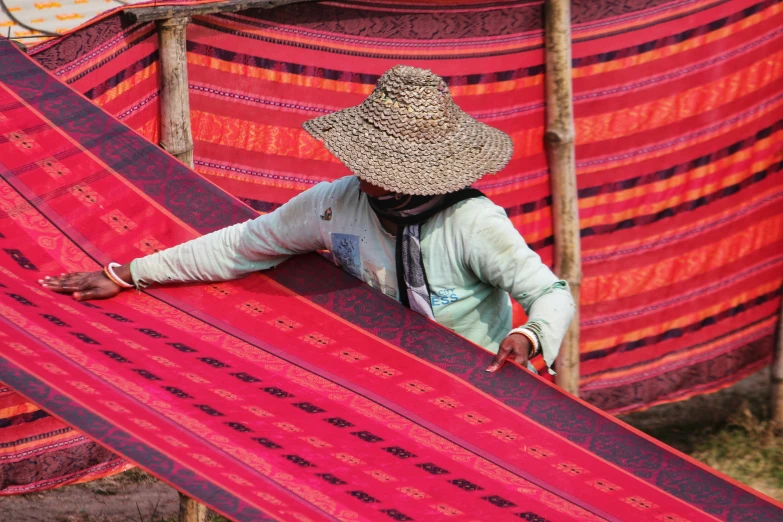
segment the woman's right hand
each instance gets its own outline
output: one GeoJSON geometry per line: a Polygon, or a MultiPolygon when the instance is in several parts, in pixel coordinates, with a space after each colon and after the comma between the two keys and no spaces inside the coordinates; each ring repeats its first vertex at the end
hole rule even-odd
{"type": "Polygon", "coordinates": [[[119,294],[123,289],[113,282],[102,271],[84,272],[65,274],[55,277],[48,276],[38,281],[43,287],[58,293],[66,294],[70,293],[75,300],[82,301],[105,299],[111,298],[119,294]]]}

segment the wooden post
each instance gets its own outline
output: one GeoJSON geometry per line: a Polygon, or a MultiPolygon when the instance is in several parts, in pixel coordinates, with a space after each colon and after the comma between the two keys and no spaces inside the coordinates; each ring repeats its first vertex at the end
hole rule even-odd
{"type": "Polygon", "coordinates": [[[206,522],[208,510],[205,505],[199,503],[191,498],[179,493],[180,503],[179,515],[178,522],[206,522]]]}
{"type": "MultiPolygon", "coordinates": [[[[159,49],[161,69],[160,136],[160,146],[189,167],[193,168],[193,143],[190,116],[186,45],[186,28],[190,21],[190,17],[180,17],[156,21],[159,39],[159,49]]],[[[180,505],[178,522],[207,522],[207,507],[179,492],[180,505]]]]}
{"type": "Polygon", "coordinates": [[[770,413],[773,426],[776,430],[783,430],[783,302],[781,302],[780,313],[778,324],[774,357],[771,372],[771,396],[770,413]]]}
{"type": "Polygon", "coordinates": [[[554,269],[558,276],[568,282],[577,308],[574,319],[564,339],[557,362],[557,384],[572,395],[579,395],[579,297],[582,276],[580,238],[575,161],[575,142],[571,66],[571,39],[570,0],[545,0],[545,50],[546,70],[545,75],[546,97],[546,122],[545,143],[550,172],[553,207],[552,211],[555,255],[554,269]]]}
{"type": "Polygon", "coordinates": [[[193,168],[193,142],[191,128],[187,71],[186,38],[186,27],[190,20],[189,16],[157,21],[161,70],[160,134],[160,146],[188,166],[193,168]]]}

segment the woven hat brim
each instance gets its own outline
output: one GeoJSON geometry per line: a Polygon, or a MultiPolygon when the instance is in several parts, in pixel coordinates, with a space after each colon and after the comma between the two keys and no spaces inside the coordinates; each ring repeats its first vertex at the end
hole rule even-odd
{"type": "Polygon", "coordinates": [[[484,175],[498,172],[506,166],[513,154],[513,142],[506,133],[480,122],[460,110],[458,129],[447,138],[435,141],[400,138],[387,133],[368,122],[361,115],[358,107],[352,107],[307,121],[303,126],[306,131],[317,139],[351,171],[360,178],[389,191],[411,195],[433,195],[450,193],[469,186],[484,175]]]}

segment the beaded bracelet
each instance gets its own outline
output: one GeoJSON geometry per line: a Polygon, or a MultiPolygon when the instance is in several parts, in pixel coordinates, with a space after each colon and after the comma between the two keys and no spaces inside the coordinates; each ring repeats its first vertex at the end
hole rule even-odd
{"type": "Polygon", "coordinates": [[[121,265],[115,262],[112,262],[104,267],[103,271],[106,276],[115,284],[120,287],[126,289],[134,288],[134,285],[127,283],[118,277],[114,270],[115,267],[120,267],[121,265]]]}

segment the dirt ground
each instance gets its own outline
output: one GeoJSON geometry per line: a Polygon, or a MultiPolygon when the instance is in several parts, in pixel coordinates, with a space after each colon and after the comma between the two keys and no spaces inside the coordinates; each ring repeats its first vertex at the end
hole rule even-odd
{"type": "MultiPolygon", "coordinates": [[[[642,430],[773,497],[783,500],[783,449],[764,421],[769,387],[769,374],[764,370],[723,391],[709,395],[699,396],[684,402],[660,406],[622,417],[624,421],[642,430]]],[[[179,503],[177,492],[137,469],[116,476],[82,485],[65,487],[43,493],[0,498],[0,518],[4,522],[175,522],[179,503]]],[[[215,522],[225,519],[214,517],[215,522]]]]}
{"type": "Polygon", "coordinates": [[[81,485],[68,486],[40,493],[8,497],[0,497],[0,511],[3,522],[164,522],[177,516],[179,499],[176,491],[163,483],[138,470],[132,470],[115,476],[81,485]]]}

